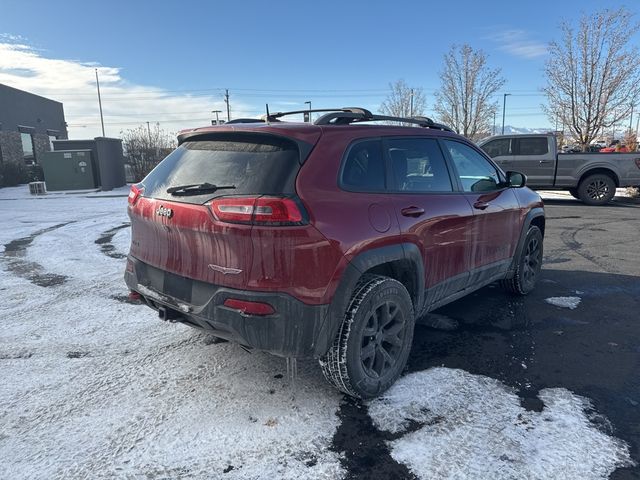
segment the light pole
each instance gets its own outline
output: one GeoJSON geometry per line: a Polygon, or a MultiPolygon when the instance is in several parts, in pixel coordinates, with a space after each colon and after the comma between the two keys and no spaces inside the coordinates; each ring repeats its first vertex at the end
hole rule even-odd
{"type": "Polygon", "coordinates": [[[414,95],[414,90],[412,87],[410,90],[410,117],[413,117],[413,113],[414,95]]]}
{"type": "Polygon", "coordinates": [[[312,102],[310,101],[305,101],[304,103],[309,105],[309,123],[312,123],[311,113],[312,107],[312,102]]]}
{"type": "Polygon", "coordinates": [[[502,133],[500,134],[504,135],[505,120],[506,104],[506,97],[512,95],[508,93],[504,93],[506,94],[503,94],[503,110],[502,129],[502,133]]]}
{"type": "Polygon", "coordinates": [[[97,90],[98,97],[99,103],[100,116],[102,131],[102,136],[105,137],[105,133],[103,115],[101,100],[100,88],[97,69],[96,67],[95,71],[97,90]]]}
{"type": "Polygon", "coordinates": [[[214,110],[210,112],[213,113],[215,113],[216,117],[216,125],[219,125],[219,113],[223,113],[222,112],[221,110],[214,110]]]}

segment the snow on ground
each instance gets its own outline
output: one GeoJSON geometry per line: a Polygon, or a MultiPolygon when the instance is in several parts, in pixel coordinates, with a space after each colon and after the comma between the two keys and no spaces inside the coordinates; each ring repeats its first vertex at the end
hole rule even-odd
{"type": "Polygon", "coordinates": [[[342,397],[325,383],[314,361],[301,362],[294,387],[286,378],[285,360],[259,353],[250,354],[232,344],[211,344],[207,337],[188,327],[161,322],[151,309],[122,302],[127,291],[122,278],[129,237],[126,197],[96,199],[67,195],[11,200],[11,188],[0,190],[3,213],[0,241],[3,245],[20,238],[26,249],[0,254],[2,304],[0,308],[0,367],[3,376],[0,386],[0,478],[78,478],[123,477],[174,478],[181,475],[199,478],[340,478],[342,472],[337,453],[327,450],[339,419],[335,414],[342,397]],[[37,286],[29,277],[32,268],[60,277],[62,283],[47,287],[37,286]],[[105,253],[97,242],[106,232],[110,232],[112,249],[105,253]],[[28,237],[47,228],[53,228],[30,239],[28,237]]]}
{"type": "Polygon", "coordinates": [[[581,297],[571,296],[567,297],[552,297],[545,299],[545,302],[552,305],[562,308],[574,309],[577,308],[581,301],[581,297]]]}
{"type": "MultiPolygon", "coordinates": [[[[122,278],[130,237],[126,207],[126,188],[107,196],[93,193],[30,196],[23,187],[0,189],[0,206],[3,210],[0,232],[0,290],[3,300],[0,306],[0,405],[0,478],[231,478],[339,478],[345,475],[339,455],[329,448],[340,418],[336,415],[342,396],[325,383],[314,360],[300,362],[295,385],[286,378],[285,360],[260,353],[250,354],[230,343],[213,344],[210,338],[186,326],[161,322],[151,309],[125,302],[127,291],[122,278]]],[[[625,444],[594,429],[585,411],[589,402],[562,389],[543,390],[539,395],[546,405],[541,414],[522,410],[515,395],[495,380],[441,367],[406,376],[383,398],[370,403],[369,412],[380,429],[397,433],[398,438],[390,443],[392,455],[421,477],[512,478],[604,478],[614,467],[630,463],[625,444]]]]}
{"type": "Polygon", "coordinates": [[[433,368],[403,377],[382,397],[369,403],[369,413],[377,427],[397,435],[397,439],[390,441],[391,454],[394,459],[404,464],[418,477],[424,479],[473,478],[512,479],[517,478],[554,479],[605,479],[618,467],[632,465],[628,447],[623,442],[600,431],[590,422],[591,408],[587,400],[561,388],[545,389],[538,394],[545,406],[541,412],[528,411],[521,406],[518,396],[497,380],[455,369],[433,368]]]}

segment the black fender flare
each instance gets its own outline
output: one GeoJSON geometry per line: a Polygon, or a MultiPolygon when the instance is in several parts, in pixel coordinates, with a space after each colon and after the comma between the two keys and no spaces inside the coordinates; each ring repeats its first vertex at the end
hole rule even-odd
{"type": "Polygon", "coordinates": [[[418,314],[422,309],[424,300],[425,280],[423,259],[418,246],[412,243],[399,243],[391,245],[379,247],[364,251],[358,254],[347,264],[329,307],[324,321],[318,333],[315,343],[315,356],[322,356],[327,352],[337,334],[352,295],[358,281],[363,274],[374,267],[393,262],[407,262],[413,276],[412,280],[415,284],[415,292],[410,292],[414,303],[414,311],[418,314]]]}
{"type": "Polygon", "coordinates": [[[545,218],[544,208],[540,207],[533,207],[527,214],[523,222],[523,225],[513,258],[507,273],[506,278],[511,278],[515,273],[517,262],[523,250],[526,237],[533,220],[540,217],[545,218]]]}

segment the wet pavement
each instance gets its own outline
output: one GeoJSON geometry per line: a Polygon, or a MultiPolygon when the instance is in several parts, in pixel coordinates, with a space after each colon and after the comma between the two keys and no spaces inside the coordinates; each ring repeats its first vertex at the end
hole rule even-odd
{"type": "MultiPolygon", "coordinates": [[[[420,325],[416,327],[413,349],[407,371],[415,372],[438,366],[463,369],[468,372],[494,378],[515,389],[523,408],[540,412],[544,405],[537,395],[544,388],[562,387],[590,399],[594,409],[605,417],[594,415],[593,420],[601,430],[629,442],[632,458],[638,463],[640,456],[640,204],[617,203],[604,207],[589,207],[572,200],[546,201],[547,221],[545,240],[545,260],[541,279],[534,292],[526,297],[513,297],[503,292],[498,285],[492,285],[438,310],[437,314],[454,320],[455,330],[436,329],[420,325]],[[581,297],[576,309],[561,308],[545,302],[549,297],[581,297]]],[[[367,414],[357,414],[365,406],[346,401],[339,413],[343,423],[334,437],[334,444],[341,444],[350,478],[387,478],[411,476],[394,462],[385,447],[388,436],[373,427],[367,414]],[[349,432],[349,442],[344,441],[345,432],[349,432]]],[[[640,479],[640,466],[617,469],[611,479],[640,479]]]]}

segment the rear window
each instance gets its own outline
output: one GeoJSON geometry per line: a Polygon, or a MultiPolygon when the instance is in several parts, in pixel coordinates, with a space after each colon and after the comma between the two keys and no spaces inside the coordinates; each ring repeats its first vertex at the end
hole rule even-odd
{"type": "Polygon", "coordinates": [[[226,195],[279,194],[294,194],[294,181],[300,165],[300,157],[297,145],[292,141],[275,137],[252,138],[244,138],[186,141],[162,161],[142,182],[145,187],[144,196],[187,203],[203,203],[214,197],[226,195]],[[182,186],[203,184],[207,183],[221,187],[232,187],[209,192],[175,196],[167,192],[168,189],[182,186]]]}

